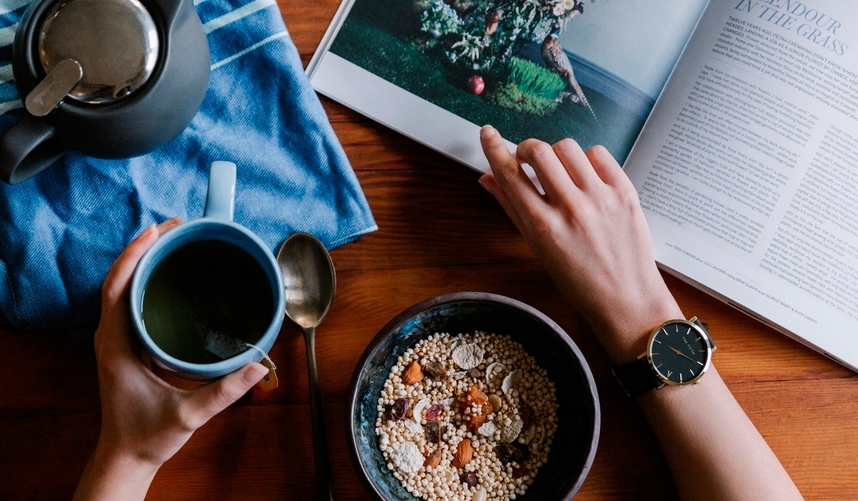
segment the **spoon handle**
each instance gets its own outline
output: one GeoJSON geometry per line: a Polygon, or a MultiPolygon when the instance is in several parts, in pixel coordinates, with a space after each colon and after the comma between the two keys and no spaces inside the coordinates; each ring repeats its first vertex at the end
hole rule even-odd
{"type": "Polygon", "coordinates": [[[304,333],[307,357],[313,435],[316,482],[316,501],[332,501],[331,478],[330,465],[327,447],[326,431],[324,421],[322,402],[315,353],[315,328],[306,328],[304,333]]]}

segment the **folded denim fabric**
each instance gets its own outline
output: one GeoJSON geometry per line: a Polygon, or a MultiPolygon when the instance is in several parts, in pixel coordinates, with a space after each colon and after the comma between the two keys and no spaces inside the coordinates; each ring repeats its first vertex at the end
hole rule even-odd
{"type": "MultiPolygon", "coordinates": [[[[224,160],[238,164],[234,220],[257,234],[274,251],[290,233],[307,230],[331,249],[377,228],[363,193],[317,97],[304,73],[299,56],[286,30],[275,0],[197,0],[195,5],[208,36],[212,60],[210,85],[199,113],[179,137],[150,154],[126,160],[95,159],[72,151],[45,171],[17,185],[0,184],[0,310],[17,327],[29,330],[68,329],[80,337],[93,332],[98,320],[101,286],[109,267],[129,241],[147,226],[177,215],[188,221],[202,216],[211,161],[224,160]]],[[[26,113],[11,77],[11,46],[17,24],[27,5],[27,0],[0,0],[0,133],[6,130],[26,113]]]]}

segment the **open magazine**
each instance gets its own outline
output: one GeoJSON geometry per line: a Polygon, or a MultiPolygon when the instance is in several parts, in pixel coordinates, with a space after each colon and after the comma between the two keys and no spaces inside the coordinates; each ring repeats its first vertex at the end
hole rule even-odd
{"type": "Polygon", "coordinates": [[[479,147],[478,127],[490,122],[512,143],[533,136],[549,142],[573,136],[584,148],[603,143],[620,162],[639,192],[661,268],[858,371],[858,4],[833,0],[681,0],[357,0],[343,4],[307,70],[315,89],[479,171],[488,169],[479,147]]]}

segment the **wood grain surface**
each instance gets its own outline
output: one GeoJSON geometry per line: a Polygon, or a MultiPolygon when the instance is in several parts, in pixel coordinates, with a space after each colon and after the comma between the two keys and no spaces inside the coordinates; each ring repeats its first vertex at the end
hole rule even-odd
{"type": "MultiPolygon", "coordinates": [[[[577,313],[560,295],[496,202],[477,183],[477,174],[329,100],[321,98],[336,132],[343,144],[373,210],[380,230],[331,252],[339,275],[335,303],[317,335],[318,360],[337,500],[371,500],[353,468],[345,446],[344,405],[350,375],[366,344],[390,318],[414,303],[439,294],[466,290],[499,293],[524,301],[549,315],[568,332],[590,362],[600,393],[603,423],[596,461],[576,500],[674,499],[676,494],[662,455],[639,409],[614,383],[607,358],[577,313]]],[[[669,276],[667,282],[686,314],[704,318],[718,344],[715,361],[720,373],[807,499],[844,500],[858,498],[858,377],[848,370],[669,276]]],[[[74,343],[66,333],[25,333],[3,323],[0,334],[0,500],[69,500],[99,433],[99,403],[92,347],[74,343]]],[[[148,500],[310,500],[314,489],[311,425],[303,341],[295,327],[285,325],[272,352],[283,385],[277,390],[264,396],[247,396],[205,425],[156,476],[148,500]]],[[[339,4],[334,0],[279,0],[281,13],[306,65],[339,4]]]]}

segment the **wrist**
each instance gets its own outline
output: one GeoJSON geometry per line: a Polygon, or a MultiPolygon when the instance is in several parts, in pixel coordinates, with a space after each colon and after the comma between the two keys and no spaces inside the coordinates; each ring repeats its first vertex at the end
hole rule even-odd
{"type": "Polygon", "coordinates": [[[646,348],[647,341],[653,330],[664,322],[668,320],[685,318],[679,306],[665,286],[664,290],[646,297],[632,305],[627,305],[602,314],[590,322],[598,337],[614,364],[619,365],[625,365],[634,361],[646,348]]]}
{"type": "Polygon", "coordinates": [[[160,466],[131,454],[100,440],[84,471],[74,498],[76,500],[120,500],[124,501],[143,500],[153,479],[160,466]]]}

